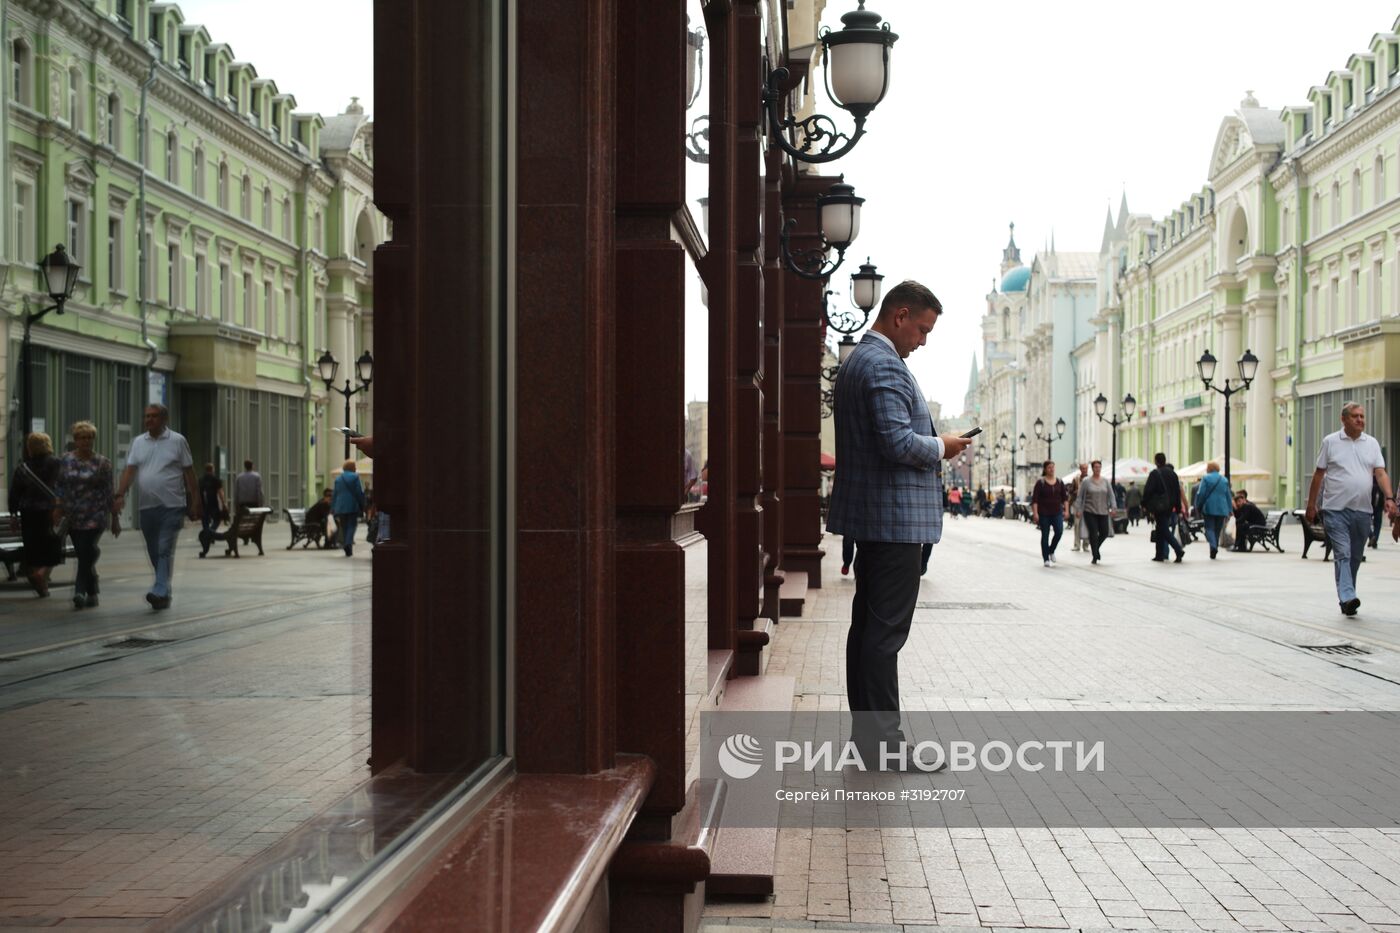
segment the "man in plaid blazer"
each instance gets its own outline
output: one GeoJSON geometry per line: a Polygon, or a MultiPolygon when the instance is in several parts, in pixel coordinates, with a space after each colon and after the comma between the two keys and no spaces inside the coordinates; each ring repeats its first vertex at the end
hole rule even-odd
{"type": "Polygon", "coordinates": [[[905,739],[900,729],[897,655],[908,636],[919,588],[923,544],[939,542],[942,526],[941,460],[958,456],[971,442],[954,434],[936,435],[927,403],[903,359],[925,342],[943,309],[935,296],[924,285],[906,280],[886,294],[875,323],[840,368],[834,389],[836,432],[836,474],[828,515],[828,531],[856,539],[856,586],[846,652],[848,702],[853,715],[853,737],[867,770],[893,761],[905,739]]]}

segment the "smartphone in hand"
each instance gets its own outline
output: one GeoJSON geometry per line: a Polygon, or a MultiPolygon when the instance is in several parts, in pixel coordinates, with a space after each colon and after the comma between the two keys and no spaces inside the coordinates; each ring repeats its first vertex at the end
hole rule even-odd
{"type": "Polygon", "coordinates": [[[969,439],[976,436],[981,433],[983,429],[980,427],[975,427],[969,431],[959,436],[964,439],[969,439]]]}
{"type": "Polygon", "coordinates": [[[349,438],[359,438],[365,436],[362,433],[346,427],[337,427],[333,429],[338,431],[349,438]]]}

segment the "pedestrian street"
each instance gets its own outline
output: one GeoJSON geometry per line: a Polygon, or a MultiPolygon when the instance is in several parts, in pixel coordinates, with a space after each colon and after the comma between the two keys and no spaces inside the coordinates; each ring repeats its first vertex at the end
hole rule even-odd
{"type": "MultiPolygon", "coordinates": [[[[1187,547],[1184,563],[1154,563],[1146,524],[1107,540],[1099,567],[1063,540],[1054,567],[1042,566],[1037,531],[1023,522],[970,519],[948,520],[922,585],[911,636],[900,655],[900,689],[904,709],[949,711],[1006,710],[1207,711],[1400,709],[1400,547],[1384,539],[1359,572],[1360,613],[1350,620],[1339,613],[1331,568],[1316,547],[1302,560],[1298,526],[1284,527],[1284,553],[1222,553],[1211,562],[1204,540],[1187,547]]],[[[1400,930],[1400,830],[1360,828],[783,828],[779,832],[775,896],[764,901],[710,901],[703,930],[904,929],[1400,930]]],[[[822,589],[810,591],[802,616],[779,624],[766,672],[795,678],[795,711],[845,709],[844,654],[854,577],[840,575],[840,540],[827,536],[822,589]]]]}

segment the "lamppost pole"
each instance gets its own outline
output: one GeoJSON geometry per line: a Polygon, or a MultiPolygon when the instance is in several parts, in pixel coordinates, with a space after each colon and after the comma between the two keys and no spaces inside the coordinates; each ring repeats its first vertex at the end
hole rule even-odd
{"type": "Polygon", "coordinates": [[[1133,416],[1136,405],[1136,400],[1130,393],[1126,394],[1122,402],[1123,416],[1121,420],[1116,412],[1112,418],[1105,418],[1108,402],[1105,396],[1101,392],[1093,402],[1097,419],[1110,425],[1112,429],[1111,458],[1111,475],[1110,484],[1114,492],[1114,498],[1116,503],[1116,434],[1120,425],[1130,422],[1133,416]]]}
{"type": "Polygon", "coordinates": [[[1198,371],[1206,389],[1212,390],[1224,396],[1224,441],[1225,475],[1227,486],[1231,485],[1230,462],[1230,396],[1247,389],[1257,374],[1259,361],[1248,348],[1237,362],[1241,384],[1231,387],[1231,381],[1227,377],[1223,388],[1212,384],[1217,362],[1208,349],[1197,362],[1198,371]]]}
{"type": "Polygon", "coordinates": [[[22,391],[21,421],[22,427],[21,444],[33,429],[32,421],[33,413],[32,381],[31,330],[32,326],[50,312],[64,313],[64,305],[71,296],[77,281],[80,265],[68,258],[63,244],[57,244],[53,252],[40,262],[40,269],[45,277],[48,294],[55,304],[36,312],[30,311],[24,315],[21,351],[22,391]]]}

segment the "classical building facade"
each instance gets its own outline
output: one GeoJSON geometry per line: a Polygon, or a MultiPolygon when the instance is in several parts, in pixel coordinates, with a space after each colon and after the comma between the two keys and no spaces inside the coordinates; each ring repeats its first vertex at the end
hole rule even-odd
{"type": "Polygon", "coordinates": [[[1096,254],[1058,251],[1053,242],[1027,266],[1022,265],[1013,232],[1003,253],[1001,276],[988,296],[983,322],[983,368],[978,380],[978,409],[987,438],[987,452],[995,459],[991,472],[995,484],[1006,482],[1023,495],[1040,472],[1039,464],[1050,457],[1065,465],[1075,458],[1079,440],[1075,408],[1078,389],[1074,357],[1067,351],[1081,344],[1093,327],[1096,254]],[[1016,450],[995,451],[995,445],[1003,434],[1016,450]],[[1061,438],[1055,425],[1062,419],[1067,429],[1061,438]],[[1034,429],[1039,420],[1041,436],[1034,429]]]}
{"type": "MultiPolygon", "coordinates": [[[[33,429],[47,431],[60,447],[73,420],[96,422],[99,450],[121,462],[148,400],[168,404],[174,426],[189,437],[196,459],[231,475],[246,457],[258,463],[273,508],[301,505],[341,462],[341,437],[326,432],[344,421],[343,407],[316,377],[314,364],[324,347],[332,350],[343,378],[372,340],[371,255],[387,237],[386,221],[372,204],[372,126],[357,103],[330,119],[296,110],[296,99],[196,23],[187,23],[178,5],[144,0],[15,0],[6,6],[3,163],[0,168],[10,208],[2,236],[9,283],[0,298],[0,404],[4,404],[5,477],[26,429],[20,422],[20,345],[24,316],[50,305],[35,263],[59,242],[82,267],[79,284],[63,315],[49,314],[32,327],[33,429]]],[[[371,393],[364,393],[351,421],[369,425],[371,393]]]]}

